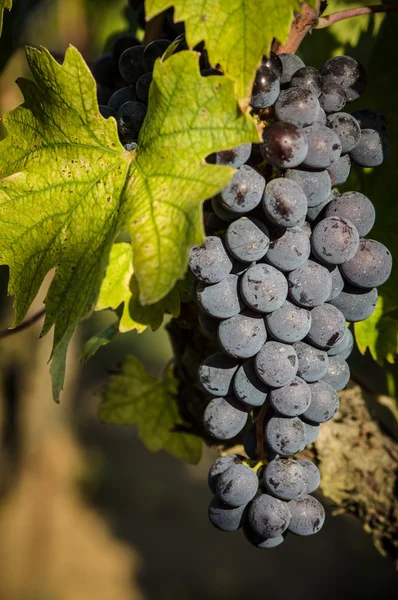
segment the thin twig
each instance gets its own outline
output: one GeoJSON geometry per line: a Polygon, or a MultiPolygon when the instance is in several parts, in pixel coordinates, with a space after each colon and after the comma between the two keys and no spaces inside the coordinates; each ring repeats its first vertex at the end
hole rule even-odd
{"type": "Polygon", "coordinates": [[[342,20],[363,15],[380,13],[397,12],[398,10],[398,4],[393,5],[380,5],[360,7],[342,10],[319,18],[318,21],[314,27],[314,29],[322,29],[330,26],[342,20]]]}
{"type": "Polygon", "coordinates": [[[4,338],[13,335],[22,331],[28,328],[34,324],[44,316],[45,312],[45,308],[44,308],[38,312],[31,317],[24,321],[14,328],[10,328],[0,331],[0,338],[4,338]]]}

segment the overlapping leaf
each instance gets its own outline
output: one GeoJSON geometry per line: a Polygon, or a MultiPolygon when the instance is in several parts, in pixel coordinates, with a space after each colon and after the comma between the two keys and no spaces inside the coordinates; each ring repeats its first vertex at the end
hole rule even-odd
{"type": "Polygon", "coordinates": [[[184,424],[181,418],[177,401],[177,395],[178,383],[174,376],[172,367],[168,368],[160,381],[154,379],[149,376],[139,361],[134,356],[129,356],[125,362],[121,373],[112,377],[111,381],[105,390],[103,400],[99,408],[99,418],[106,423],[138,425],[140,437],[150,451],[158,451],[163,449],[180,459],[196,464],[200,460],[202,443],[200,438],[182,430],[184,424]]]}
{"type": "MultiPolygon", "coordinates": [[[[146,14],[148,19],[174,5],[174,17],[176,21],[185,21],[187,40],[192,48],[204,39],[211,65],[220,64],[225,71],[237,81],[238,93],[243,105],[247,105],[250,96],[256,70],[260,63],[262,56],[269,52],[273,37],[283,42],[288,35],[295,10],[300,10],[302,3],[298,0],[238,0],[204,0],[200,3],[189,0],[146,0],[146,14]]],[[[317,0],[309,0],[308,5],[317,6],[317,0]]]]}
{"type": "Polygon", "coordinates": [[[132,247],[130,243],[113,243],[110,254],[108,267],[104,278],[102,282],[99,297],[94,310],[101,310],[109,308],[116,309],[123,304],[119,327],[121,333],[134,330],[140,333],[150,326],[154,331],[161,326],[165,312],[169,312],[175,317],[179,317],[180,303],[178,290],[175,286],[165,297],[154,304],[142,306],[139,302],[139,291],[137,281],[134,276],[132,247]]]}
{"type": "Polygon", "coordinates": [[[6,9],[11,10],[12,4],[12,0],[0,0],[0,36],[2,32],[3,20],[4,10],[6,9]]]}
{"type": "Polygon", "coordinates": [[[78,51],[70,47],[62,67],[45,50],[31,49],[26,54],[35,81],[22,80],[18,82],[25,99],[25,103],[4,117],[9,136],[0,145],[0,263],[10,266],[9,292],[15,295],[16,324],[23,319],[46,274],[55,267],[55,275],[46,298],[46,318],[43,334],[55,325],[55,349],[73,326],[91,310],[98,296],[113,241],[119,230],[127,230],[132,238],[135,274],[140,287],[140,303],[153,303],[165,297],[185,271],[188,247],[202,239],[201,202],[229,183],[232,169],[205,164],[205,157],[212,152],[258,138],[252,121],[240,113],[233,95],[233,82],[227,78],[202,78],[199,73],[197,56],[191,52],[180,53],[155,66],[147,117],[140,136],[137,152],[126,152],[119,143],[115,120],[103,120],[98,111],[94,80],[78,51]]]}

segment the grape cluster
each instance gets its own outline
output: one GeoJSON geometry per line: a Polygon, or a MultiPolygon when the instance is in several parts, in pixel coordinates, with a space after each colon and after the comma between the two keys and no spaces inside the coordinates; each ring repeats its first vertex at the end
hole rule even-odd
{"type": "MultiPolygon", "coordinates": [[[[141,44],[133,34],[123,34],[116,38],[113,44],[112,52],[103,54],[94,64],[92,71],[97,83],[97,97],[101,115],[105,118],[113,117],[117,121],[119,137],[126,150],[131,151],[136,147],[138,136],[146,115],[150,88],[152,80],[155,61],[167,52],[173,53],[188,49],[183,32],[176,37],[174,35],[179,28],[165,20],[169,30],[164,33],[164,37],[153,41],[146,45],[141,44]]],[[[195,48],[200,56],[201,73],[204,77],[214,73],[222,74],[218,71],[210,69],[206,52],[202,44],[195,48]]]]}
{"type": "Polygon", "coordinates": [[[210,522],[223,531],[234,531],[242,526],[249,542],[263,549],[280,545],[288,531],[302,536],[318,532],[324,523],[324,508],[311,494],[319,487],[320,475],[315,463],[294,456],[316,440],[321,424],[331,420],[339,408],[338,392],[347,385],[350,375],[347,359],[353,347],[353,336],[346,322],[362,321],[372,314],[377,304],[377,288],[389,278],[393,259],[382,243],[366,237],[375,222],[375,210],[369,198],[356,191],[340,193],[334,188],[346,182],[353,162],[363,168],[380,165],[388,153],[385,119],[375,110],[344,111],[346,105],[356,100],[366,87],[366,74],[361,64],[346,55],[330,59],[321,70],[306,66],[295,54],[270,55],[257,72],[251,103],[253,112],[265,123],[262,143],[256,146],[249,143],[210,157],[208,162],[237,168],[231,182],[221,193],[204,204],[206,235],[205,243],[190,249],[189,265],[193,278],[192,295],[199,308],[199,323],[205,334],[218,341],[219,351],[202,361],[198,375],[202,389],[212,397],[204,412],[203,423],[208,434],[219,441],[231,440],[244,430],[243,443],[249,459],[232,454],[217,459],[209,472],[209,486],[214,495],[209,511],[210,522]]]}

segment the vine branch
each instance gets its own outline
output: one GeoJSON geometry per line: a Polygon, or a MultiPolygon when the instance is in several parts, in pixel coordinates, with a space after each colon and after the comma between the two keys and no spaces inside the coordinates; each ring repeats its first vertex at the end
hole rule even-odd
{"type": "Polygon", "coordinates": [[[16,334],[28,328],[34,324],[44,316],[45,312],[45,307],[38,312],[33,315],[29,318],[24,321],[17,326],[13,328],[9,328],[4,330],[0,330],[0,339],[16,334]]]}
{"type": "Polygon", "coordinates": [[[330,26],[342,20],[363,15],[381,13],[398,12],[398,5],[380,5],[361,7],[346,9],[319,18],[313,29],[322,29],[330,26]]]}

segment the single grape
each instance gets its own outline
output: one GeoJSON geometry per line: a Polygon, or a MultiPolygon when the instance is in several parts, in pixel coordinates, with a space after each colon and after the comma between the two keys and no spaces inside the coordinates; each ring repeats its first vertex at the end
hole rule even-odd
{"type": "Polygon", "coordinates": [[[273,408],[281,415],[290,417],[297,416],[304,413],[308,408],[311,402],[311,395],[310,390],[306,382],[299,377],[295,377],[289,384],[280,388],[272,389],[269,394],[269,400],[273,408]]]}
{"type": "Polygon", "coordinates": [[[252,148],[252,144],[249,142],[227,150],[221,151],[214,154],[215,164],[229,166],[234,168],[238,168],[245,164],[250,157],[252,148]]]}
{"type": "Polygon", "coordinates": [[[383,134],[371,129],[363,129],[361,132],[361,139],[354,149],[350,152],[350,156],[353,162],[363,167],[375,167],[380,165],[387,159],[389,152],[389,146],[387,138],[383,134]]]}
{"type": "Polygon", "coordinates": [[[322,92],[319,97],[319,101],[320,105],[326,113],[332,113],[340,111],[343,109],[347,101],[347,97],[345,92],[343,88],[339,85],[334,83],[324,83],[322,86],[322,92]]]}
{"type": "Polygon", "coordinates": [[[336,216],[344,219],[348,219],[356,228],[360,236],[363,237],[369,233],[373,226],[375,221],[375,210],[373,205],[367,197],[359,192],[354,191],[344,193],[337,198],[330,202],[325,210],[325,217],[331,217],[336,216]]]}
{"type": "Polygon", "coordinates": [[[303,498],[298,500],[291,500],[288,504],[288,508],[290,512],[291,516],[289,527],[289,531],[301,536],[307,536],[318,533],[324,524],[325,518],[325,512],[323,507],[319,501],[312,496],[308,495],[303,498]]]}
{"type": "Polygon", "coordinates": [[[228,249],[233,256],[240,261],[249,262],[260,260],[267,252],[269,245],[269,233],[265,225],[257,219],[251,219],[246,217],[243,217],[231,223],[226,231],[225,240],[228,249]]]}
{"type": "Polygon", "coordinates": [[[263,346],[256,356],[255,361],[255,366],[257,374],[264,383],[272,387],[281,387],[290,383],[294,378],[297,372],[298,362],[296,352],[292,346],[284,344],[278,342],[270,341],[263,346]]]}
{"type": "Polygon", "coordinates": [[[308,206],[307,199],[303,190],[296,182],[283,178],[276,178],[267,184],[263,198],[262,203],[266,216],[276,225],[280,227],[292,227],[300,225],[304,221],[308,206]]]}
{"type": "Polygon", "coordinates": [[[249,307],[257,311],[267,313],[271,312],[281,307],[284,303],[286,299],[288,291],[287,283],[283,274],[272,266],[260,263],[251,266],[244,274],[241,280],[241,294],[244,301],[249,307]]]}
{"type": "Polygon", "coordinates": [[[320,106],[318,117],[317,119],[314,123],[314,125],[317,124],[322,125],[326,125],[327,117],[327,116],[323,108],[320,106]]]}
{"type": "Polygon", "coordinates": [[[209,519],[212,525],[221,530],[227,532],[237,531],[238,529],[244,525],[247,517],[247,506],[231,507],[225,504],[216,496],[214,496],[210,504],[208,513],[209,519]]]}
{"type": "Polygon", "coordinates": [[[347,113],[342,112],[338,112],[327,117],[327,126],[331,128],[338,136],[340,140],[342,148],[341,152],[344,154],[353,150],[359,142],[361,137],[361,130],[359,124],[353,116],[347,113]]]}
{"type": "Polygon", "coordinates": [[[301,417],[301,419],[303,423],[305,429],[306,445],[309,445],[315,442],[319,434],[320,430],[320,425],[316,423],[307,422],[306,420],[301,417]]]}
{"type": "Polygon", "coordinates": [[[378,295],[377,288],[366,289],[360,288],[346,284],[341,293],[329,302],[341,311],[347,321],[354,322],[363,321],[372,315],[376,308],[378,299],[378,295]]]}
{"type": "Polygon", "coordinates": [[[263,158],[272,165],[278,168],[294,168],[301,164],[307,155],[308,145],[305,134],[297,127],[291,123],[277,122],[263,129],[263,141],[260,146],[260,150],[263,158]]]}
{"type": "Polygon", "coordinates": [[[328,357],[327,353],[304,342],[296,342],[294,346],[298,359],[298,370],[297,372],[300,378],[309,383],[314,382],[322,378],[326,374],[328,366],[328,357]]]}
{"type": "Polygon", "coordinates": [[[147,103],[149,96],[149,92],[153,77],[151,73],[146,73],[140,77],[137,82],[136,87],[136,92],[138,99],[142,102],[147,103]]]}
{"type": "Polygon", "coordinates": [[[371,239],[360,239],[359,247],[353,258],[343,264],[341,268],[343,276],[348,282],[356,286],[370,288],[380,286],[387,281],[391,273],[392,267],[392,259],[391,254],[387,248],[381,243],[371,239]]]}
{"type": "Polygon", "coordinates": [[[226,396],[230,394],[232,389],[232,380],[239,366],[239,363],[229,356],[221,352],[209,356],[200,364],[198,371],[198,379],[204,390],[208,393],[214,396],[226,396]]]}
{"type": "Polygon", "coordinates": [[[309,259],[303,266],[290,272],[287,277],[290,298],[297,304],[305,308],[311,308],[321,304],[326,301],[330,294],[332,289],[332,278],[327,268],[309,259]]]}
{"type": "Polygon", "coordinates": [[[259,483],[256,473],[248,466],[241,464],[233,464],[220,474],[217,483],[216,492],[220,500],[233,507],[237,507],[245,505],[253,499],[257,492],[259,483]]]}
{"type": "Polygon", "coordinates": [[[119,61],[119,71],[124,80],[130,85],[135,86],[138,80],[145,72],[143,65],[144,46],[139,45],[126,49],[121,55],[119,61]]]}
{"type": "Polygon", "coordinates": [[[307,338],[310,343],[321,349],[327,350],[334,346],[343,336],[346,328],[346,321],[342,312],[330,304],[322,304],[315,307],[311,312],[312,321],[310,331],[307,338]]]}
{"type": "Polygon", "coordinates": [[[306,444],[305,426],[299,417],[288,417],[276,415],[270,418],[267,423],[265,429],[265,437],[267,445],[276,453],[282,456],[289,456],[297,453],[303,450],[306,444]]]}
{"type": "Polygon", "coordinates": [[[270,265],[283,272],[288,272],[298,268],[306,263],[310,255],[310,237],[306,231],[301,227],[297,227],[273,229],[270,233],[270,244],[265,259],[270,265]]]}
{"type": "Polygon", "coordinates": [[[113,93],[108,102],[108,106],[116,111],[118,111],[126,102],[133,101],[137,101],[137,95],[135,89],[131,86],[127,86],[120,89],[113,93]]]}
{"type": "Polygon", "coordinates": [[[138,140],[139,133],[145,119],[147,111],[146,105],[140,102],[133,101],[129,101],[124,104],[121,107],[117,112],[117,119],[119,135],[124,143],[138,140]]]}
{"type": "Polygon", "coordinates": [[[252,92],[251,105],[254,109],[266,108],[273,105],[278,98],[280,91],[280,83],[278,75],[268,67],[263,64],[257,71],[252,92]]]}
{"type": "Polygon", "coordinates": [[[328,369],[326,374],[321,380],[327,383],[337,391],[343,390],[347,385],[350,379],[350,370],[348,365],[346,361],[337,355],[329,358],[329,362],[328,369]]]}
{"type": "Polygon", "coordinates": [[[143,64],[146,71],[152,71],[157,58],[161,58],[169,46],[171,42],[165,39],[159,39],[151,42],[146,46],[143,55],[143,64]]]}
{"type": "Polygon", "coordinates": [[[330,176],[332,184],[338,186],[344,184],[347,180],[350,174],[351,170],[351,160],[349,154],[343,155],[327,169],[330,176]]]}
{"type": "Polygon", "coordinates": [[[249,543],[258,548],[263,549],[270,548],[274,548],[278,546],[284,542],[284,536],[281,535],[276,537],[270,538],[261,536],[254,532],[248,524],[244,524],[243,531],[245,536],[249,543]]]}
{"type": "Polygon", "coordinates": [[[280,80],[281,84],[285,84],[290,83],[293,76],[297,71],[305,66],[304,62],[296,54],[288,53],[282,53],[278,55],[282,63],[282,74],[280,80]]]}
{"type": "Polygon", "coordinates": [[[245,406],[236,400],[232,395],[226,398],[221,397],[213,398],[207,406],[204,413],[203,422],[204,427],[208,434],[216,439],[221,440],[231,439],[237,435],[244,427],[246,423],[248,414],[245,406]]]}
{"type": "Polygon", "coordinates": [[[261,174],[251,167],[247,165],[242,165],[235,173],[229,185],[222,190],[220,197],[222,204],[228,209],[236,213],[246,213],[252,210],[258,206],[261,200],[265,187],[265,179],[261,174]]]}
{"type": "Polygon", "coordinates": [[[264,471],[264,482],[267,489],[272,495],[282,500],[288,501],[294,499],[298,499],[307,494],[307,478],[304,470],[298,461],[290,458],[283,458],[277,457],[269,462],[264,471]]]}
{"type": "Polygon", "coordinates": [[[283,306],[266,316],[266,323],[269,333],[278,341],[286,343],[292,343],[303,339],[309,332],[311,325],[311,314],[308,310],[296,306],[287,300],[283,306]]]}
{"type": "Polygon", "coordinates": [[[227,319],[239,313],[243,305],[238,292],[238,276],[234,275],[228,275],[225,279],[218,283],[208,286],[201,282],[198,287],[197,292],[197,297],[199,305],[209,316],[221,319],[227,319]]]}
{"type": "Polygon", "coordinates": [[[320,472],[317,466],[311,461],[306,459],[301,458],[296,460],[301,467],[305,474],[306,480],[306,493],[310,494],[317,490],[320,484],[321,478],[320,472]]]}
{"type": "Polygon", "coordinates": [[[111,54],[104,54],[97,59],[94,64],[92,70],[96,83],[105,86],[112,88],[116,85],[118,77],[117,64],[111,54]]]}
{"type": "Polygon", "coordinates": [[[309,89],[316,97],[320,96],[322,89],[322,78],[320,72],[316,68],[309,66],[305,66],[294,73],[290,83],[290,87],[301,87],[305,89],[309,89]]]}
{"type": "Polygon", "coordinates": [[[254,532],[261,536],[271,538],[279,537],[288,527],[290,520],[290,515],[288,505],[284,502],[267,494],[262,494],[255,499],[251,504],[248,513],[248,523],[254,532]]]}
{"type": "Polygon", "coordinates": [[[191,271],[197,278],[205,283],[211,284],[220,282],[231,273],[232,266],[232,262],[225,250],[221,239],[216,236],[207,236],[202,245],[196,245],[191,247],[189,254],[189,267],[191,271]]]}
{"type": "Polygon", "coordinates": [[[322,203],[315,207],[309,207],[307,211],[307,218],[308,222],[312,223],[313,225],[320,221],[323,217],[324,210],[328,203],[337,197],[339,197],[339,193],[334,189],[332,189],[331,193],[328,199],[322,203]]]}
{"type": "Polygon", "coordinates": [[[328,303],[335,298],[340,294],[344,287],[345,283],[338,266],[332,265],[325,265],[329,271],[331,275],[332,279],[332,290],[327,300],[328,303]]]}
{"type": "Polygon", "coordinates": [[[357,99],[365,91],[367,83],[367,76],[365,70],[361,64],[353,58],[346,56],[337,56],[327,61],[321,71],[324,83],[332,83],[342,86],[346,94],[348,102],[352,102],[357,99]]]}
{"type": "Polygon", "coordinates": [[[108,119],[109,117],[113,117],[116,118],[116,111],[109,107],[110,106],[103,105],[99,105],[99,111],[103,118],[108,119]]]}
{"type": "Polygon", "coordinates": [[[341,154],[341,143],[336,133],[326,126],[316,124],[306,128],[304,131],[307,139],[308,147],[308,151],[302,165],[314,169],[328,169],[332,164],[338,160],[341,154]]]}
{"type": "Polygon", "coordinates": [[[113,43],[112,53],[117,65],[119,60],[122,53],[129,48],[136,46],[141,44],[136,37],[132,34],[128,33],[124,33],[116,37],[113,43]]]}
{"type": "Polygon", "coordinates": [[[307,127],[315,122],[319,113],[319,103],[316,95],[309,88],[293,87],[281,91],[274,107],[276,117],[279,121],[291,123],[300,128],[307,127]]]}
{"type": "Polygon", "coordinates": [[[206,312],[199,308],[198,316],[199,324],[202,330],[208,337],[212,338],[216,337],[220,320],[209,316],[206,312]]]}
{"type": "Polygon", "coordinates": [[[234,357],[242,359],[246,359],[256,355],[267,339],[267,335],[264,321],[262,316],[251,311],[248,311],[234,316],[221,322],[218,328],[218,340],[221,347],[225,352],[234,357]]]}
{"type": "Polygon", "coordinates": [[[311,244],[313,252],[319,259],[328,264],[336,265],[341,264],[352,258],[359,248],[359,235],[357,230],[353,223],[347,219],[336,216],[332,216],[323,219],[317,224],[313,230],[311,240],[311,244]]]}
{"type": "Polygon", "coordinates": [[[249,359],[238,368],[233,379],[233,390],[238,400],[247,404],[250,406],[262,406],[267,400],[268,388],[258,377],[255,370],[253,359],[249,359]]]}
{"type": "Polygon", "coordinates": [[[350,356],[354,346],[354,338],[351,330],[347,328],[345,333],[341,341],[334,347],[328,351],[328,356],[339,356],[343,360],[347,360],[349,356],[350,356]]]}
{"type": "Polygon", "coordinates": [[[323,380],[308,384],[311,392],[311,403],[308,409],[303,415],[304,418],[315,423],[323,423],[331,420],[339,409],[339,398],[334,388],[323,380]]]}
{"type": "Polygon", "coordinates": [[[282,76],[283,66],[282,62],[279,56],[273,52],[270,52],[269,56],[265,57],[263,57],[262,64],[262,65],[267,67],[273,71],[278,77],[279,78],[282,76]]]}
{"type": "Polygon", "coordinates": [[[227,222],[234,221],[238,215],[232,211],[226,208],[222,203],[219,195],[212,198],[211,202],[212,208],[217,217],[223,221],[227,222]]]}
{"type": "Polygon", "coordinates": [[[208,476],[208,485],[211,491],[215,494],[216,492],[216,488],[219,477],[223,472],[231,466],[235,464],[241,464],[241,461],[236,454],[230,454],[217,458],[210,468],[208,476]]]}
{"type": "Polygon", "coordinates": [[[317,171],[304,170],[300,168],[301,169],[288,170],[284,176],[294,181],[302,188],[307,198],[308,207],[316,206],[324,202],[329,197],[332,188],[331,183],[331,179],[327,170],[317,171]]]}
{"type": "Polygon", "coordinates": [[[372,129],[377,131],[385,135],[387,134],[387,122],[384,116],[379,112],[373,109],[360,109],[353,112],[352,115],[357,121],[359,124],[361,129],[372,129]]]}

